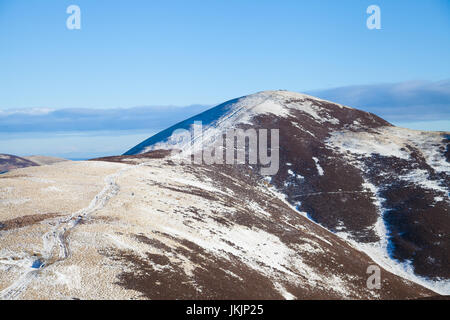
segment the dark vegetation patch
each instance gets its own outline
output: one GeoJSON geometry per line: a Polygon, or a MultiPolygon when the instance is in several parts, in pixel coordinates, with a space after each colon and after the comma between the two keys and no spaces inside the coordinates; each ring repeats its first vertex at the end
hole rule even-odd
{"type": "Polygon", "coordinates": [[[310,218],[332,231],[336,231],[338,226],[344,226],[345,230],[356,240],[362,242],[373,242],[379,240],[372,228],[378,217],[378,213],[372,199],[374,195],[362,186],[364,182],[361,171],[343,159],[341,155],[336,154],[323,143],[331,131],[341,129],[345,126],[352,124],[356,116],[371,127],[377,127],[388,124],[372,115],[357,110],[343,109],[331,104],[327,107],[330,115],[340,120],[339,124],[318,126],[299,110],[295,118],[298,124],[305,130],[300,130],[291,124],[292,119],[277,118],[274,123],[272,116],[259,116],[255,119],[261,127],[271,126],[280,128],[280,166],[277,174],[271,178],[271,184],[287,195],[287,201],[302,211],[307,212],[310,218]],[[318,159],[319,163],[323,170],[323,176],[319,172],[314,157],[318,159]],[[309,134],[306,130],[314,135],[309,134]]]}
{"type": "Polygon", "coordinates": [[[54,218],[60,216],[61,216],[61,214],[53,213],[48,213],[44,214],[40,214],[28,215],[0,222],[0,230],[3,231],[14,229],[22,228],[31,225],[39,223],[45,220],[54,218]]]}
{"type": "Polygon", "coordinates": [[[29,177],[28,175],[20,174],[14,174],[10,173],[6,175],[0,175],[0,179],[11,179],[24,178],[29,177]]]}
{"type": "Polygon", "coordinates": [[[156,239],[147,237],[147,236],[143,234],[134,235],[136,236],[134,237],[139,241],[143,243],[147,244],[155,248],[169,252],[171,251],[171,248],[162,242],[156,239]]]}
{"type": "Polygon", "coordinates": [[[102,157],[100,158],[91,159],[88,161],[98,161],[115,162],[131,164],[136,164],[134,160],[157,159],[162,159],[170,155],[172,151],[168,150],[153,150],[155,151],[151,151],[144,153],[135,155],[117,156],[102,157]]]}
{"type": "Polygon", "coordinates": [[[420,275],[433,278],[450,278],[450,223],[448,218],[450,211],[447,202],[443,201],[433,204],[436,193],[430,190],[426,190],[413,184],[397,182],[395,186],[383,191],[381,196],[386,199],[385,204],[386,211],[384,217],[389,229],[390,249],[393,258],[403,261],[412,260],[415,272],[420,275]]]}
{"type": "Polygon", "coordinates": [[[281,295],[276,291],[271,281],[245,265],[237,259],[231,258],[231,261],[221,259],[207,253],[201,248],[189,241],[177,239],[181,246],[176,249],[169,249],[174,253],[185,256],[197,266],[193,271],[192,277],[186,274],[181,264],[172,264],[168,258],[163,255],[148,253],[145,259],[128,252],[120,251],[109,257],[127,265],[132,269],[119,274],[118,284],[126,288],[140,292],[144,298],[155,300],[178,299],[205,299],[209,300],[220,299],[282,299],[281,295]],[[235,277],[224,270],[232,272],[241,278],[235,277]]]}
{"type": "Polygon", "coordinates": [[[218,201],[219,199],[212,192],[208,192],[202,189],[193,187],[191,186],[175,187],[157,183],[157,185],[162,188],[173,191],[186,194],[190,194],[199,197],[204,198],[211,201],[218,201]]]}

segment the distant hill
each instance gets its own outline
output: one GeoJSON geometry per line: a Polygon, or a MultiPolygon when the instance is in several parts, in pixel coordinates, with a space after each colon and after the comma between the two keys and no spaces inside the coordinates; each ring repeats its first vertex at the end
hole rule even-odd
{"type": "Polygon", "coordinates": [[[39,165],[50,165],[56,163],[65,161],[69,161],[69,160],[62,158],[45,156],[35,155],[34,156],[30,156],[24,157],[23,158],[31,161],[39,165]]]}
{"type": "Polygon", "coordinates": [[[4,154],[0,154],[0,173],[4,173],[15,169],[28,167],[33,166],[48,165],[64,161],[69,161],[61,158],[42,156],[38,156],[20,157],[14,155],[4,154]]]}
{"type": "Polygon", "coordinates": [[[38,166],[38,164],[30,160],[16,156],[12,155],[4,154],[0,154],[0,172],[2,173],[7,172],[11,170],[19,168],[23,168],[33,166],[38,166]]]}

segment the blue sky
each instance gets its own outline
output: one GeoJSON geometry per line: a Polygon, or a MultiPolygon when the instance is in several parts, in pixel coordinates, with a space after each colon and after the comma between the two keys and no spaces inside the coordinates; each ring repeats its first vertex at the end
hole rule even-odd
{"type": "MultiPolygon", "coordinates": [[[[375,89],[385,93],[402,83],[434,84],[441,87],[450,77],[450,0],[407,1],[323,0],[319,1],[215,0],[156,1],[152,0],[70,0],[42,0],[36,1],[14,0],[0,0],[0,110],[39,108],[60,109],[64,108],[109,109],[168,105],[189,106],[195,104],[210,105],[261,90],[281,89],[322,94],[339,102],[351,101],[363,109],[375,89]],[[381,9],[382,30],[369,30],[366,26],[366,7],[376,3],[381,9]],[[81,9],[81,30],[67,30],[66,25],[66,7],[76,3],[81,9]],[[367,94],[355,102],[353,89],[361,93],[360,86],[365,86],[367,94]]],[[[424,106],[432,98],[425,89],[424,105],[418,107],[415,117],[402,122],[445,120],[437,115],[448,112],[448,94],[435,104],[441,109],[430,115],[424,106]],[[416,115],[423,112],[423,119],[416,115]]],[[[0,152],[7,151],[7,143],[0,142],[0,152]]],[[[427,125],[426,129],[442,128],[442,124],[438,126],[427,125]]],[[[384,100],[384,110],[391,105],[389,100],[384,100]]],[[[13,132],[21,131],[19,122],[13,132]]],[[[13,151],[20,151],[17,143],[13,151]]],[[[150,126],[148,132],[158,129],[150,126]]]]}
{"type": "Polygon", "coordinates": [[[300,91],[352,85],[415,80],[442,80],[450,77],[450,0],[369,1],[359,0],[284,1],[250,0],[125,0],[57,0],[0,0],[0,89],[0,108],[62,107],[127,107],[145,105],[186,105],[199,103],[212,104],[258,91],[270,89],[284,89],[300,91]],[[382,30],[367,30],[366,25],[366,7],[375,3],[381,7],[382,30]],[[67,30],[66,25],[66,8],[71,4],[77,4],[81,9],[81,30],[67,30]]]}

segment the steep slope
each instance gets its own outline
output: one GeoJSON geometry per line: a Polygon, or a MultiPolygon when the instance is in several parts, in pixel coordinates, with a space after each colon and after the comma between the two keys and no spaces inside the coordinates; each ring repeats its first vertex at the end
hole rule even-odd
{"type": "MultiPolygon", "coordinates": [[[[441,293],[450,294],[450,247],[449,190],[450,184],[449,133],[422,132],[398,128],[372,114],[297,93],[282,91],[268,91],[232,100],[172,127],[154,136],[127,152],[126,155],[137,154],[157,149],[179,149],[195,153],[200,151],[204,144],[212,144],[226,131],[234,128],[279,129],[280,143],[280,168],[275,175],[266,178],[297,210],[316,222],[349,241],[392,272],[422,284],[441,293]],[[203,121],[203,145],[198,146],[199,137],[193,136],[189,141],[170,138],[176,129],[189,129],[195,121],[203,121]]],[[[260,165],[250,165],[253,176],[259,176],[260,165]]]]}
{"type": "Polygon", "coordinates": [[[49,166],[22,169],[0,176],[0,299],[202,299],[413,299],[434,296],[433,292],[381,269],[381,289],[369,289],[366,284],[368,267],[375,264],[368,256],[355,249],[345,241],[304,217],[283,200],[278,193],[242,166],[176,165],[165,151],[135,156],[112,157],[88,162],[64,162],[49,166]]]}

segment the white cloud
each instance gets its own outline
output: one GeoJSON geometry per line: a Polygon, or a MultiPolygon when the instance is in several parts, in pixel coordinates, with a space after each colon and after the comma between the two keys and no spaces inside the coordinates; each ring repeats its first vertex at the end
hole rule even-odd
{"type": "Polygon", "coordinates": [[[435,82],[421,81],[413,81],[389,84],[382,84],[342,87],[322,90],[318,90],[309,92],[311,94],[321,98],[360,109],[372,112],[391,122],[398,122],[403,123],[423,121],[450,120],[450,80],[444,80],[435,82]]]}

